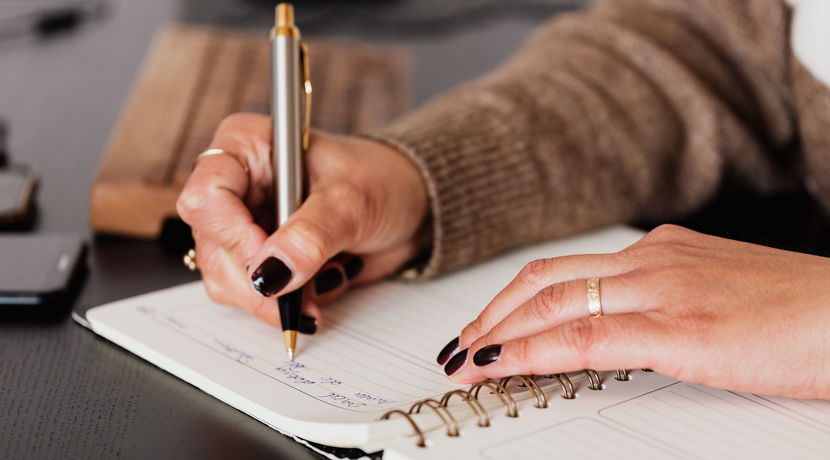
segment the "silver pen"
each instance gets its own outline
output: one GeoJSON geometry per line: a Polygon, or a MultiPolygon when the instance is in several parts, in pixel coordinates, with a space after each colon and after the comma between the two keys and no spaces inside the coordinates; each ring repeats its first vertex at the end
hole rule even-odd
{"type": "MultiPolygon", "coordinates": [[[[275,188],[277,227],[282,226],[303,202],[303,151],[308,148],[311,106],[311,88],[307,55],[307,49],[295,24],[293,5],[281,2],[276,8],[276,22],[271,34],[271,105],[273,129],[271,158],[275,188]],[[305,98],[305,116],[303,121],[303,98],[305,98]]],[[[302,287],[278,298],[279,311],[286,351],[290,360],[294,359],[302,304],[302,287]]]]}

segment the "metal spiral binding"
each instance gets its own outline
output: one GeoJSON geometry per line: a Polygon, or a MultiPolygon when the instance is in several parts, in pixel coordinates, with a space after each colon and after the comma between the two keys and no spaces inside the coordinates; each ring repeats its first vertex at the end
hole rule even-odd
{"type": "MultiPolygon", "coordinates": [[[[512,418],[519,417],[518,405],[515,400],[506,389],[512,378],[520,381],[519,386],[528,388],[536,399],[536,408],[549,408],[548,400],[538,383],[534,381],[534,376],[514,375],[497,380],[489,380],[475,384],[467,390],[455,390],[445,393],[439,402],[431,398],[416,402],[410,408],[408,413],[401,410],[391,410],[382,415],[381,420],[386,420],[396,414],[405,417],[411,426],[417,439],[416,443],[417,447],[426,447],[425,436],[413,419],[410,414],[419,414],[422,407],[426,406],[433,410],[445,426],[447,436],[456,437],[460,435],[458,422],[449,410],[448,405],[453,396],[457,396],[466,402],[479,419],[477,423],[478,427],[490,427],[489,415],[480,402],[479,395],[482,388],[487,387],[496,395],[505,407],[507,416],[512,418]]],[[[576,395],[572,381],[565,373],[560,373],[543,376],[557,382],[562,390],[562,399],[575,399],[576,395]]],[[[604,388],[598,373],[594,370],[587,369],[583,371],[588,380],[588,389],[597,391],[604,388]]],[[[630,375],[626,369],[618,369],[614,378],[619,381],[630,381],[630,375]]]]}
{"type": "Polygon", "coordinates": [[[469,395],[477,401],[479,396],[479,393],[482,387],[486,386],[491,388],[501,401],[505,405],[507,409],[506,415],[513,418],[518,417],[518,407],[514,399],[506,390],[506,388],[500,382],[496,382],[492,380],[488,380],[474,385],[469,390],[469,395]]]}
{"type": "Polygon", "coordinates": [[[487,427],[490,425],[489,416],[487,412],[480,403],[477,398],[473,398],[469,391],[461,390],[455,390],[444,394],[440,402],[441,406],[446,408],[452,396],[457,394],[464,400],[479,417],[478,426],[483,427],[487,427]]]}
{"type": "Polygon", "coordinates": [[[446,426],[447,428],[447,436],[452,437],[459,436],[459,432],[458,423],[446,407],[433,399],[426,399],[413,404],[409,411],[409,414],[420,413],[421,406],[426,405],[432,409],[439,417],[446,426]],[[442,414],[446,414],[447,418],[442,414]]]}
{"type": "Polygon", "coordinates": [[[565,399],[575,399],[576,395],[572,383],[565,373],[555,374],[547,375],[546,378],[552,379],[556,380],[562,390],[561,397],[565,399]]]}
{"type": "Polygon", "coordinates": [[[595,370],[587,369],[584,371],[589,381],[588,389],[592,390],[602,390],[603,388],[600,378],[598,374],[595,370]]]}
{"type": "Polygon", "coordinates": [[[502,378],[499,383],[505,390],[509,381],[514,378],[518,378],[526,388],[529,388],[536,398],[537,402],[535,407],[540,408],[548,408],[548,402],[546,397],[541,389],[531,376],[529,377],[519,375],[502,378]]]}
{"type": "Polygon", "coordinates": [[[422,432],[418,426],[414,421],[409,414],[400,410],[393,410],[385,413],[381,418],[381,420],[385,420],[389,419],[391,415],[399,414],[405,417],[408,421],[412,427],[418,439],[416,445],[419,447],[426,447],[425,438],[422,432]]]}

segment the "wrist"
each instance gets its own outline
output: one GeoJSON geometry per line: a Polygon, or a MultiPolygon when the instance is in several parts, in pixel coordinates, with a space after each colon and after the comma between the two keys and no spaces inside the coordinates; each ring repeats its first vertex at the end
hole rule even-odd
{"type": "Polygon", "coordinates": [[[408,273],[407,278],[419,278],[421,270],[428,260],[433,246],[434,224],[431,209],[430,196],[426,179],[419,168],[409,156],[394,146],[373,138],[361,138],[375,150],[383,160],[383,182],[386,186],[386,204],[390,208],[386,210],[389,215],[399,215],[405,222],[402,242],[413,246],[413,258],[400,269],[408,273]]]}

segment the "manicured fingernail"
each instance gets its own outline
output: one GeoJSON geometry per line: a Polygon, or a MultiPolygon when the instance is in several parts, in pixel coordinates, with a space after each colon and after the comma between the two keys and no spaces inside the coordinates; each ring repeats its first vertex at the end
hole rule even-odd
{"type": "Polygon", "coordinates": [[[459,337],[456,337],[449,342],[439,353],[437,357],[437,363],[443,366],[449,359],[452,355],[458,351],[459,345],[459,337]]]}
{"type": "Polygon", "coordinates": [[[344,280],[341,271],[335,267],[327,269],[316,276],[314,284],[315,288],[315,292],[319,295],[324,294],[333,290],[340,286],[344,280]]]}
{"type": "Polygon", "coordinates": [[[273,257],[269,257],[256,269],[252,276],[253,287],[262,295],[267,297],[275,294],[280,291],[288,284],[292,277],[292,273],[286,265],[280,260],[273,257]]]}
{"type": "Polygon", "coordinates": [[[484,347],[479,350],[474,354],[473,361],[476,366],[485,366],[499,360],[502,346],[501,344],[493,344],[484,347]]]}
{"type": "Polygon", "coordinates": [[[310,335],[315,333],[317,329],[316,321],[314,317],[309,316],[305,315],[301,315],[299,327],[299,333],[306,334],[310,335]]]}
{"type": "Polygon", "coordinates": [[[363,260],[358,256],[354,256],[342,266],[346,275],[347,280],[351,281],[362,271],[363,267],[363,260]]]}
{"type": "Polygon", "coordinates": [[[453,374],[462,368],[466,361],[469,349],[464,349],[451,358],[447,363],[444,369],[445,373],[449,376],[453,374]]]}

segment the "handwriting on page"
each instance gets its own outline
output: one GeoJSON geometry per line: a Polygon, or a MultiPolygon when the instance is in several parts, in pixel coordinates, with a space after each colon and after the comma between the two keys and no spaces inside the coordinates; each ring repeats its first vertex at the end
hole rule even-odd
{"type": "Polygon", "coordinates": [[[257,321],[242,311],[211,305],[197,305],[158,312],[150,307],[142,306],[137,309],[163,325],[245,366],[329,405],[352,411],[365,412],[382,412],[394,407],[410,404],[414,401],[439,394],[447,390],[445,377],[428,375],[438,373],[433,370],[425,375],[423,371],[427,366],[408,357],[390,356],[390,350],[379,350],[376,345],[363,343],[346,332],[330,329],[325,340],[318,341],[324,345],[304,350],[294,363],[285,359],[281,335],[278,330],[257,321]],[[377,366],[384,364],[390,368],[388,373],[377,372],[377,366]],[[368,356],[369,361],[360,361],[363,356],[368,356]]]}

